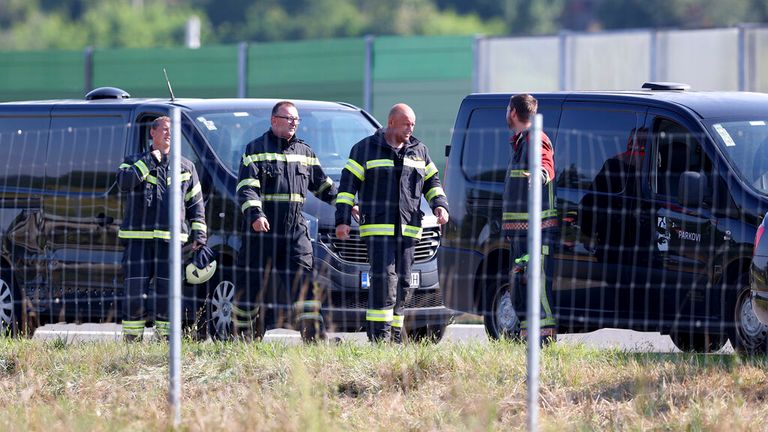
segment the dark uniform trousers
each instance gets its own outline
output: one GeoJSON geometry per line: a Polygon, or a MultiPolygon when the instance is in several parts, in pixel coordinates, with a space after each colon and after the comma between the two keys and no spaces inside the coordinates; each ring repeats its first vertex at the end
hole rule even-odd
{"type": "Polygon", "coordinates": [[[247,236],[245,244],[245,253],[239,255],[241,260],[239,267],[245,269],[245,280],[247,303],[242,309],[247,310],[249,319],[245,322],[251,322],[257,314],[266,329],[282,327],[293,327],[300,331],[304,341],[326,338],[326,331],[323,319],[320,312],[322,299],[317,291],[314,274],[312,246],[305,223],[301,222],[277,228],[273,224],[272,231],[265,233],[250,232],[247,236]]]}
{"type": "Polygon", "coordinates": [[[169,276],[170,272],[169,249],[169,242],[164,240],[127,240],[125,252],[123,258],[125,297],[123,312],[124,331],[130,336],[141,337],[145,324],[155,322],[159,336],[167,336],[169,329],[169,276]]]}
{"type": "Polygon", "coordinates": [[[368,325],[367,333],[371,341],[384,341],[391,340],[396,343],[402,343],[402,333],[405,298],[411,282],[411,270],[413,263],[416,240],[410,237],[396,236],[369,236],[365,238],[370,264],[370,282],[367,317],[368,325]]]}
{"type": "MultiPolygon", "coordinates": [[[[511,261],[510,266],[512,270],[510,276],[512,291],[512,298],[516,300],[516,308],[522,311],[527,310],[527,303],[522,300],[527,298],[528,268],[529,257],[526,233],[510,236],[510,253],[511,261]]],[[[542,231],[542,247],[540,279],[540,326],[544,328],[556,326],[556,321],[549,302],[552,297],[551,280],[547,276],[547,270],[552,270],[552,265],[550,251],[551,235],[542,231]]],[[[528,329],[528,319],[521,321],[521,329],[528,329]]]]}

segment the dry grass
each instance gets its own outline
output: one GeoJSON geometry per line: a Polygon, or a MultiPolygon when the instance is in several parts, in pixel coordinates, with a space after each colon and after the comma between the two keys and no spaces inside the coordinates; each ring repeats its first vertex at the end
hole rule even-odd
{"type": "MultiPolygon", "coordinates": [[[[374,346],[349,343],[308,347],[275,343],[183,343],[183,430],[265,430],[298,431],[360,430],[373,431],[430,430],[452,431],[479,430],[525,430],[526,422],[525,346],[513,343],[374,346]]],[[[548,347],[542,355],[540,424],[543,430],[752,430],[766,428],[768,385],[765,359],[683,354],[635,354],[564,345],[548,347]]],[[[156,342],[128,346],[118,343],[79,343],[69,345],[60,341],[0,340],[0,430],[66,431],[170,430],[167,396],[167,346],[156,342]]]]}

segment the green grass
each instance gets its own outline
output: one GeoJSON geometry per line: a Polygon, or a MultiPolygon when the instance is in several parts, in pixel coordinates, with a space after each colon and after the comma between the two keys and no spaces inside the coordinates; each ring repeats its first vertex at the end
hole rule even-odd
{"type": "MultiPolygon", "coordinates": [[[[525,346],[513,342],[393,346],[352,343],[307,346],[272,343],[197,343],[184,341],[182,353],[182,430],[391,431],[416,430],[525,430],[527,418],[526,401],[525,346]]],[[[765,358],[744,358],[734,355],[636,354],[613,350],[598,350],[579,345],[553,345],[542,352],[540,422],[541,430],[729,430],[763,430],[767,413],[768,383],[765,358]]],[[[134,431],[171,429],[167,402],[168,346],[160,343],[125,344],[110,342],[68,344],[62,341],[4,340],[0,340],[0,430],[134,431]]]]}

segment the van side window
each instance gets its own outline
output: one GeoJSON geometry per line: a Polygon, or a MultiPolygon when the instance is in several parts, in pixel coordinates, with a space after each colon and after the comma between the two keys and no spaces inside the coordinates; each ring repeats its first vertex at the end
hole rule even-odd
{"type": "Polygon", "coordinates": [[[483,181],[504,182],[506,170],[508,166],[510,157],[510,146],[509,141],[511,135],[506,123],[506,107],[500,108],[477,109],[472,112],[465,137],[462,156],[462,166],[466,175],[470,180],[483,181]]]}
{"type": "Polygon", "coordinates": [[[64,115],[52,118],[46,165],[46,176],[51,188],[57,190],[100,194],[108,190],[114,182],[118,166],[123,161],[128,127],[127,121],[121,115],[64,115]]]}
{"type": "MultiPolygon", "coordinates": [[[[475,109],[471,114],[464,139],[462,158],[462,165],[464,172],[468,179],[476,181],[504,182],[511,155],[511,149],[510,140],[512,133],[508,128],[506,121],[506,104],[501,107],[475,109]]],[[[539,100],[538,110],[543,116],[543,127],[550,139],[555,140],[555,136],[559,113],[559,105],[539,100]]]]}
{"type": "Polygon", "coordinates": [[[0,116],[0,160],[6,161],[0,170],[0,184],[7,188],[42,188],[45,174],[45,156],[48,137],[48,127],[50,118],[46,115],[12,116],[0,116]]]}
{"type": "Polygon", "coordinates": [[[633,178],[641,160],[643,151],[641,135],[636,127],[638,116],[636,112],[619,110],[571,108],[565,109],[560,123],[558,139],[555,145],[555,162],[557,187],[578,189],[609,193],[621,193],[627,186],[628,178],[633,178]]]}
{"type": "Polygon", "coordinates": [[[654,130],[653,139],[655,151],[652,159],[650,180],[652,190],[655,194],[675,198],[677,197],[680,175],[686,171],[700,172],[706,174],[711,186],[712,163],[702,149],[699,137],[695,136],[685,127],[671,120],[660,118],[654,122],[654,130]]]}

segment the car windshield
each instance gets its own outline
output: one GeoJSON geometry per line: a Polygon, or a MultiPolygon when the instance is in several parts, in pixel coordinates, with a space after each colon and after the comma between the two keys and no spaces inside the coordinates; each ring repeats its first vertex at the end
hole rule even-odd
{"type": "MultiPolygon", "coordinates": [[[[335,109],[309,109],[298,106],[301,120],[295,135],[309,144],[318,157],[326,174],[337,179],[347,161],[350,148],[359,141],[375,132],[376,128],[361,112],[335,109]]],[[[190,115],[197,127],[209,142],[213,150],[232,172],[237,173],[247,144],[267,131],[270,126],[271,108],[255,108],[251,110],[235,110],[191,111],[190,115]]]]}
{"type": "Polygon", "coordinates": [[[768,194],[768,120],[753,119],[749,120],[714,122],[709,126],[713,135],[736,170],[740,173],[742,178],[758,191],[764,194],[768,194]]]}

